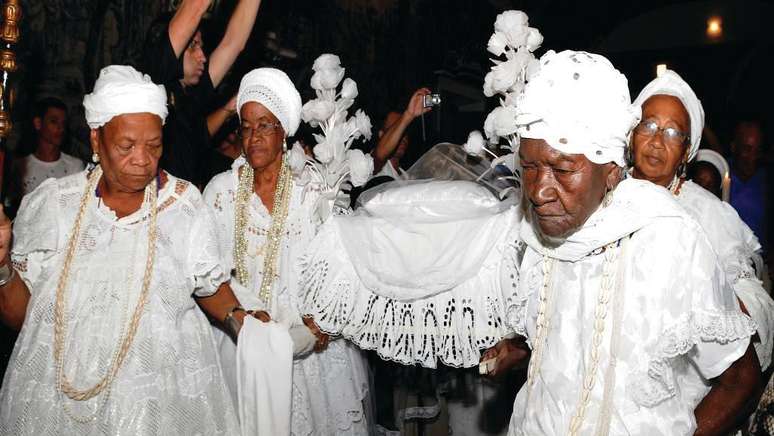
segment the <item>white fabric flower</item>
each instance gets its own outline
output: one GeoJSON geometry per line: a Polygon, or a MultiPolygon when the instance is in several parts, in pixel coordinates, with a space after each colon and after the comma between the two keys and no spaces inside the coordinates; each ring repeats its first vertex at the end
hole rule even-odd
{"type": "MultiPolygon", "coordinates": [[[[518,59],[512,59],[502,62],[491,69],[491,89],[498,93],[505,92],[515,83],[519,76],[521,66],[518,59]]],[[[485,85],[486,83],[486,76],[485,78],[485,85]]]]}
{"type": "Polygon", "coordinates": [[[372,136],[372,124],[370,118],[362,110],[358,110],[355,114],[355,121],[357,129],[364,137],[366,140],[370,140],[372,136]]]}
{"type": "Polygon", "coordinates": [[[336,68],[324,69],[315,72],[310,82],[313,89],[319,90],[328,89],[335,89],[342,80],[345,74],[345,69],[340,67],[336,68]]]}
{"type": "Polygon", "coordinates": [[[502,55],[505,50],[508,41],[506,35],[497,31],[493,33],[488,42],[487,49],[488,51],[496,56],[502,55]]]}
{"type": "Polygon", "coordinates": [[[341,98],[337,100],[336,99],[335,106],[336,112],[342,112],[347,111],[354,103],[354,99],[341,98]]]}
{"type": "Polygon", "coordinates": [[[527,47],[530,52],[534,51],[539,48],[543,41],[543,37],[539,30],[530,26],[528,29],[528,35],[526,43],[527,47]]]}
{"type": "Polygon", "coordinates": [[[328,69],[335,69],[340,68],[341,63],[340,59],[337,55],[331,54],[322,54],[315,60],[312,68],[314,71],[318,71],[328,69]]]}
{"type": "Polygon", "coordinates": [[[313,149],[314,155],[321,163],[326,164],[330,163],[334,157],[334,150],[332,146],[326,141],[322,141],[317,144],[313,149]]]}
{"type": "Polygon", "coordinates": [[[524,12],[512,10],[501,13],[497,16],[494,27],[496,31],[503,33],[506,37],[510,45],[514,47],[518,47],[526,45],[529,32],[528,27],[528,17],[524,12]]]}
{"type": "Polygon", "coordinates": [[[358,88],[356,82],[350,78],[346,78],[343,82],[341,91],[341,95],[342,99],[346,99],[353,100],[358,96],[358,88]]]}
{"type": "Polygon", "coordinates": [[[518,112],[515,106],[502,106],[494,109],[487,117],[484,124],[484,129],[485,133],[490,140],[494,138],[507,136],[517,132],[516,116],[518,112]]]}
{"type": "Polygon", "coordinates": [[[301,144],[297,140],[288,152],[287,161],[290,168],[292,172],[296,175],[300,175],[303,171],[305,166],[308,159],[301,144]]]}
{"type": "Polygon", "coordinates": [[[486,97],[490,97],[495,96],[496,92],[493,87],[493,83],[494,73],[490,71],[491,72],[487,73],[484,79],[483,92],[486,97]]]}
{"type": "Polygon", "coordinates": [[[373,160],[370,154],[365,154],[359,150],[355,149],[347,151],[347,155],[349,163],[351,181],[354,187],[358,187],[363,185],[370,179],[373,174],[374,165],[373,164],[373,160]]]}
{"type": "Polygon", "coordinates": [[[310,122],[314,121],[321,122],[327,120],[334,113],[335,107],[333,102],[321,99],[315,99],[307,102],[302,108],[302,119],[306,122],[310,122]]]}
{"type": "Polygon", "coordinates": [[[470,132],[467,141],[463,146],[466,152],[471,155],[480,156],[482,153],[485,145],[485,141],[480,131],[475,130],[470,132]]]}

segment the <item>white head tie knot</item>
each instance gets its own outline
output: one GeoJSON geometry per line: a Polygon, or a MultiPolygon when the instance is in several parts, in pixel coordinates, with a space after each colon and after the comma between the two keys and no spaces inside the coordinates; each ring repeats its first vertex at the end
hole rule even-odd
{"type": "Polygon", "coordinates": [[[85,117],[90,128],[95,129],[101,127],[115,117],[123,114],[144,113],[151,113],[160,117],[163,125],[168,114],[167,105],[167,98],[164,86],[153,83],[148,75],[142,74],[131,66],[119,65],[111,65],[102,69],[92,92],[84,97],[83,103],[85,110],[85,117]]]}
{"type": "Polygon", "coordinates": [[[237,96],[237,111],[240,112],[243,105],[248,102],[256,102],[264,106],[278,119],[284,130],[286,136],[294,135],[300,123],[302,102],[300,95],[292,82],[284,72],[273,68],[259,68],[251,71],[242,78],[237,96]]]}
{"type": "Polygon", "coordinates": [[[523,93],[517,100],[516,124],[520,138],[544,139],[552,148],[568,154],[583,154],[591,161],[598,164],[613,162],[620,166],[625,166],[624,153],[630,131],[639,120],[640,114],[639,108],[632,107],[626,78],[605,57],[595,54],[568,50],[558,53],[550,51],[541,57],[539,70],[527,84],[523,93]]]}
{"type": "Polygon", "coordinates": [[[645,101],[653,95],[667,95],[675,97],[680,100],[689,116],[690,120],[690,147],[688,151],[688,162],[692,161],[695,157],[698,151],[704,125],[704,112],[701,102],[688,84],[675,72],[671,70],[666,70],[658,77],[646,85],[635,100],[634,105],[641,108],[645,101]]]}

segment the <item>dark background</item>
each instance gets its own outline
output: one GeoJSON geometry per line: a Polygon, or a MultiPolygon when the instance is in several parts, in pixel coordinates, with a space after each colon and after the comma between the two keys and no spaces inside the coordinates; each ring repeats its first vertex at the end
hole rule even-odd
{"type": "MultiPolygon", "coordinates": [[[[723,146],[730,140],[730,128],[737,115],[760,115],[770,127],[774,122],[769,106],[774,99],[772,80],[774,4],[757,0],[721,1],[585,1],[555,0],[533,1],[499,0],[264,0],[248,46],[219,90],[223,102],[235,92],[241,74],[256,66],[271,65],[284,69],[294,78],[306,101],[310,96],[310,66],[319,53],[338,53],[349,76],[359,84],[360,94],[356,103],[370,114],[377,129],[388,109],[402,110],[412,90],[424,85],[441,92],[444,104],[426,118],[427,141],[421,139],[419,122],[414,124],[409,160],[417,157],[430,145],[438,141],[463,142],[471,129],[480,129],[487,113],[497,101],[482,97],[483,76],[491,68],[486,47],[496,15],[506,9],[523,9],[546,38],[538,55],[547,50],[577,49],[603,53],[628,77],[633,97],[654,76],[657,63],[665,63],[689,81],[704,104],[708,126],[717,133],[723,146]],[[714,15],[722,18],[723,35],[713,40],[706,35],[707,20],[714,15]],[[275,33],[274,44],[296,55],[293,59],[267,47],[268,33],[275,33]]],[[[13,116],[17,126],[8,146],[21,150],[32,145],[29,134],[29,109],[32,102],[48,95],[64,99],[71,109],[67,151],[86,159],[90,154],[86,145],[88,131],[83,117],[82,96],[90,90],[100,68],[111,63],[136,64],[148,26],[157,15],[170,9],[172,0],[22,0],[24,14],[19,52],[20,70],[13,78],[15,93],[13,116]]],[[[210,51],[220,37],[236,0],[217,0],[203,28],[206,48],[210,51]]],[[[4,347],[0,354],[9,354],[13,339],[3,331],[4,347]]]]}

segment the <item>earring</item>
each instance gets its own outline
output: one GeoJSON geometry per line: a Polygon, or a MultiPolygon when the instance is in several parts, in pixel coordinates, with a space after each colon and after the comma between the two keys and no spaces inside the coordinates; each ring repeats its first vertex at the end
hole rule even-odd
{"type": "Polygon", "coordinates": [[[612,189],[608,189],[606,192],[602,202],[602,207],[607,207],[612,203],[613,191],[612,189]]]}
{"type": "Polygon", "coordinates": [[[95,163],[99,163],[100,159],[98,153],[94,152],[92,156],[92,161],[95,163]]]}
{"type": "Polygon", "coordinates": [[[283,139],[283,143],[282,148],[283,153],[285,153],[289,150],[288,149],[287,143],[285,139],[283,139]]]}

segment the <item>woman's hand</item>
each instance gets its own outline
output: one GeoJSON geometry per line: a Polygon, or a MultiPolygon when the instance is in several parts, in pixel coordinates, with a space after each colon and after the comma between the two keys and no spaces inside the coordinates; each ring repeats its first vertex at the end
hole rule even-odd
{"type": "Polygon", "coordinates": [[[523,368],[527,363],[531,353],[523,337],[518,337],[510,339],[504,339],[500,341],[493,347],[489,349],[482,355],[481,362],[485,362],[492,359],[496,359],[493,369],[484,374],[491,377],[496,377],[514,368],[523,368]]]}
{"type": "Polygon", "coordinates": [[[326,349],[330,340],[330,336],[322,332],[314,321],[312,317],[304,317],[303,320],[304,324],[309,328],[313,335],[317,338],[317,342],[315,343],[314,350],[316,352],[320,352],[326,349]]]}
{"type": "Polygon", "coordinates": [[[9,218],[5,215],[3,206],[0,204],[0,265],[4,264],[8,261],[12,234],[12,224],[9,218]]]}
{"type": "Polygon", "coordinates": [[[257,310],[259,311],[251,311],[250,314],[257,319],[263,322],[268,322],[272,319],[268,312],[261,310],[257,310]]]}

